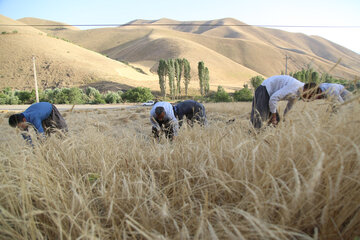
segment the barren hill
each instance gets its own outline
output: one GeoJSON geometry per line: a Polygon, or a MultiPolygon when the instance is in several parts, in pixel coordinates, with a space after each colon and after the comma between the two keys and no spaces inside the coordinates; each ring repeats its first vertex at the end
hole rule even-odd
{"type": "Polygon", "coordinates": [[[153,71],[156,69],[158,60],[162,58],[184,57],[190,59],[194,70],[198,60],[203,60],[209,67],[211,78],[215,84],[222,81],[242,83],[248,81],[247,76],[256,73],[268,76],[279,74],[285,71],[285,57],[289,56],[288,72],[301,70],[310,66],[321,72],[328,72],[339,61],[339,65],[329,73],[335,76],[346,79],[352,79],[360,74],[360,55],[332,42],[317,36],[309,36],[299,33],[291,33],[281,30],[250,26],[235,19],[227,18],[218,20],[204,21],[190,21],[182,22],[169,19],[149,20],[135,20],[116,28],[106,28],[81,31],[65,31],[57,32],[57,35],[73,41],[82,46],[102,53],[114,59],[141,64],[153,71]],[[239,65],[253,71],[246,74],[235,74],[222,65],[224,57],[233,63],[231,69],[237,69],[239,65]]]}
{"type": "MultiPolygon", "coordinates": [[[[133,86],[145,86],[158,91],[157,64],[160,59],[177,58],[185,58],[189,60],[192,68],[192,82],[190,87],[197,89],[197,63],[203,60],[210,72],[210,83],[213,90],[219,85],[224,85],[228,90],[241,88],[252,76],[261,75],[268,77],[285,71],[285,57],[288,56],[288,72],[300,70],[309,66],[321,72],[329,72],[336,77],[351,80],[360,75],[360,55],[320,37],[294,33],[273,29],[249,26],[235,19],[230,18],[215,20],[182,22],[170,19],[148,20],[135,20],[119,27],[80,30],[63,24],[34,18],[21,19],[22,24],[36,25],[43,24],[48,26],[20,27],[17,34],[6,34],[0,38],[3,42],[0,47],[4,49],[6,59],[0,59],[5,63],[0,66],[2,79],[10,79],[21,75],[17,64],[25,59],[29,60],[33,54],[38,55],[44,71],[48,79],[61,79],[62,85],[79,85],[97,81],[110,81],[133,86]],[[147,74],[142,74],[134,70],[135,67],[143,70],[147,74]],[[338,61],[340,63],[332,70],[338,61]],[[12,52],[17,53],[11,57],[12,52]],[[46,67],[50,61],[50,66],[46,67]]],[[[20,23],[2,16],[0,21],[10,21],[16,24],[20,23]]],[[[29,66],[27,62],[27,75],[31,75],[29,66]]],[[[56,81],[51,80],[49,86],[56,81]]]]}
{"type": "Polygon", "coordinates": [[[68,25],[65,23],[58,22],[47,20],[37,18],[25,17],[27,18],[22,18],[17,20],[21,22],[30,25],[36,25],[36,28],[45,32],[49,32],[62,30],[66,29],[75,30],[80,30],[79,28],[72,26],[68,25]]]}
{"type": "Polygon", "coordinates": [[[32,27],[18,25],[24,24],[0,15],[0,23],[14,26],[0,26],[0,30],[3,34],[0,35],[0,88],[9,87],[13,87],[19,89],[33,88],[33,68],[32,57],[35,56],[36,60],[36,68],[38,81],[41,88],[72,86],[81,86],[98,82],[102,88],[107,87],[103,84],[109,83],[112,87],[125,88],[131,86],[145,86],[155,89],[157,81],[157,76],[150,74],[142,74],[130,66],[106,57],[96,52],[88,50],[84,48],[69,42],[49,36],[45,33],[32,27]]]}

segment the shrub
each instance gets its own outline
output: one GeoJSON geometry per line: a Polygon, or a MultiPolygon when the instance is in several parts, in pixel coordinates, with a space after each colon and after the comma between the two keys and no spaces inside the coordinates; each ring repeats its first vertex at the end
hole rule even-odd
{"type": "Polygon", "coordinates": [[[69,89],[66,88],[62,90],[63,94],[63,95],[67,95],[67,103],[78,104],[82,104],[86,102],[85,100],[83,91],[81,89],[74,87],[69,89]]]}
{"type": "Polygon", "coordinates": [[[122,94],[122,98],[127,101],[132,102],[145,102],[154,98],[149,88],[139,87],[135,88],[134,88],[122,94]]]}
{"type": "Polygon", "coordinates": [[[93,104],[103,104],[105,103],[105,99],[104,98],[98,90],[92,87],[88,87],[86,90],[86,94],[88,97],[89,98],[88,103],[93,104]]]}
{"type": "Polygon", "coordinates": [[[233,96],[234,100],[237,101],[252,101],[253,96],[252,95],[252,91],[249,89],[247,84],[245,84],[243,89],[236,91],[235,92],[233,96]]]}
{"type": "Polygon", "coordinates": [[[12,105],[15,104],[19,104],[19,99],[15,94],[15,92],[10,88],[8,87],[3,90],[2,89],[2,93],[0,93],[0,104],[8,104],[12,105]]]}
{"type": "Polygon", "coordinates": [[[13,95],[14,96],[7,96],[6,100],[6,104],[12,105],[19,104],[19,99],[18,97],[13,95]]]}
{"type": "Polygon", "coordinates": [[[261,76],[260,75],[258,76],[252,77],[250,80],[251,85],[254,90],[262,84],[262,83],[265,79],[261,76]]]}
{"type": "Polygon", "coordinates": [[[31,104],[33,102],[31,98],[32,98],[32,96],[31,92],[27,91],[15,91],[15,96],[17,96],[19,100],[20,103],[27,104],[31,104]]]}
{"type": "Polygon", "coordinates": [[[56,88],[52,90],[50,89],[46,89],[43,93],[39,93],[40,102],[41,101],[45,101],[56,104],[82,104],[86,103],[88,98],[87,97],[83,92],[81,89],[74,87],[72,88],[61,88],[63,89],[56,88]]]}
{"type": "Polygon", "coordinates": [[[6,104],[7,95],[3,94],[5,93],[0,93],[0,104],[2,105],[6,104]]]}
{"type": "Polygon", "coordinates": [[[228,93],[226,92],[222,86],[218,86],[218,88],[216,94],[215,93],[214,98],[215,102],[231,102],[232,100],[228,93]]]}
{"type": "Polygon", "coordinates": [[[114,103],[118,103],[121,102],[121,97],[118,93],[112,92],[108,92],[105,96],[105,102],[110,104],[114,103]]]}
{"type": "Polygon", "coordinates": [[[86,95],[89,97],[95,97],[96,95],[100,95],[100,92],[95,88],[91,87],[87,87],[85,93],[86,91],[86,95]]]}

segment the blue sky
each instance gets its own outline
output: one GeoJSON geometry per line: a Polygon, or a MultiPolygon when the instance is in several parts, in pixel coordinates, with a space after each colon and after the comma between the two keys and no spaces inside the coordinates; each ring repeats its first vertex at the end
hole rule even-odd
{"type": "Polygon", "coordinates": [[[251,25],[273,25],[318,26],[359,26],[356,28],[280,28],[287,31],[301,32],[311,35],[318,35],[360,53],[360,0],[255,0],[183,0],[176,1],[168,0],[104,0],[100,1],[82,0],[0,0],[0,14],[15,19],[26,17],[34,17],[72,24],[123,24],[136,19],[156,20],[163,17],[178,20],[210,20],[231,17],[251,25]]]}

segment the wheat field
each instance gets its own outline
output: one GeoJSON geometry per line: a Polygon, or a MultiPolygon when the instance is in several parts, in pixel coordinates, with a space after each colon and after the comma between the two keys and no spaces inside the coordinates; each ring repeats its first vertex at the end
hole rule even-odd
{"type": "Polygon", "coordinates": [[[17,130],[8,127],[8,114],[1,114],[0,127],[2,133],[0,140],[0,239],[355,239],[360,238],[360,97],[351,102],[340,106],[336,113],[331,113],[328,102],[316,101],[310,103],[298,102],[284,121],[275,128],[269,127],[255,134],[249,123],[250,103],[229,103],[205,104],[209,123],[208,127],[183,127],[176,141],[172,142],[162,139],[159,144],[151,138],[151,126],[149,122],[149,108],[142,107],[107,110],[78,110],[62,112],[69,126],[69,134],[64,138],[53,136],[41,144],[35,141],[35,148],[27,146],[17,130]],[[235,122],[227,125],[226,121],[234,118],[235,122]]]}

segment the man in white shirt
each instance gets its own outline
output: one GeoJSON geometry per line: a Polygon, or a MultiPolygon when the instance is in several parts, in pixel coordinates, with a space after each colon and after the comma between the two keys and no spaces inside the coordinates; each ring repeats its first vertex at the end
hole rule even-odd
{"type": "Polygon", "coordinates": [[[306,83],[304,86],[304,90],[305,94],[302,96],[306,99],[319,99],[326,98],[334,100],[339,102],[342,103],[347,100],[350,99],[352,94],[347,90],[346,90],[344,86],[340,84],[330,83],[322,83],[318,85],[314,83],[306,83]],[[308,92],[308,94],[305,93],[308,92]]]}
{"type": "Polygon", "coordinates": [[[162,131],[164,132],[166,137],[172,140],[178,135],[179,126],[178,121],[175,116],[173,107],[170,103],[166,102],[159,102],[155,103],[150,112],[150,121],[152,125],[152,132],[156,138],[160,138],[160,132],[162,131]]]}
{"type": "Polygon", "coordinates": [[[279,122],[280,119],[277,110],[277,105],[278,101],[285,100],[289,101],[284,112],[284,115],[290,110],[300,94],[303,89],[304,83],[303,83],[292,77],[287,75],[276,75],[278,76],[273,76],[267,79],[256,89],[252,104],[251,121],[255,128],[262,128],[262,122],[266,121],[270,118],[269,122],[275,125],[279,122]]]}

